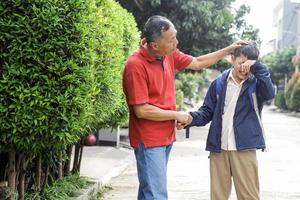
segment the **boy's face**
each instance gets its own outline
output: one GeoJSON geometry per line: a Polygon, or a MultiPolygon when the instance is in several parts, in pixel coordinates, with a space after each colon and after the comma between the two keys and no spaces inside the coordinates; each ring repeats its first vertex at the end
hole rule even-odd
{"type": "Polygon", "coordinates": [[[244,62],[248,60],[248,58],[243,55],[241,55],[237,57],[232,56],[233,66],[234,66],[233,75],[235,79],[240,82],[240,81],[248,79],[248,78],[250,75],[250,71],[247,72],[241,67],[244,62]]]}

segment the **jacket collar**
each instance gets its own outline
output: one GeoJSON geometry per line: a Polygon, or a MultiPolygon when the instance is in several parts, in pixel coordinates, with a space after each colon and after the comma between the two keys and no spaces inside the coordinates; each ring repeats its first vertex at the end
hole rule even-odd
{"type": "MultiPolygon", "coordinates": [[[[252,74],[251,74],[248,79],[244,81],[240,92],[240,95],[243,94],[243,93],[249,86],[255,82],[255,76],[252,74]]],[[[227,80],[228,80],[231,72],[231,69],[229,69],[225,70],[222,74],[222,80],[223,82],[224,80],[223,85],[225,85],[227,86],[227,80]],[[226,84],[224,84],[225,81],[226,83],[226,84]]]]}

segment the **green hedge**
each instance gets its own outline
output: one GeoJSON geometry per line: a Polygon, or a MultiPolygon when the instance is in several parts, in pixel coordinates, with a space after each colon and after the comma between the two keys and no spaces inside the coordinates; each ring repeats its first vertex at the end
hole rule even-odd
{"type": "Polygon", "coordinates": [[[287,107],[289,110],[293,110],[296,111],[300,110],[300,73],[298,72],[299,73],[295,73],[289,81],[285,89],[285,96],[287,107]]]}
{"type": "MultiPolygon", "coordinates": [[[[52,162],[51,167],[57,166],[58,162],[67,146],[76,143],[92,129],[110,125],[116,125],[127,119],[127,111],[124,96],[121,89],[121,73],[126,57],[138,46],[139,34],[133,17],[112,0],[69,0],[65,1],[49,0],[12,0],[0,2],[0,117],[0,151],[14,151],[19,155],[24,155],[20,161],[25,166],[33,166],[30,161],[36,161],[37,155],[44,153],[43,161],[52,162]]],[[[51,169],[55,179],[57,170],[51,169]]],[[[51,164],[43,163],[44,167],[51,164]]]]}
{"type": "Polygon", "coordinates": [[[123,9],[114,0],[97,0],[96,3],[98,11],[97,14],[97,19],[101,21],[94,33],[97,41],[95,48],[96,55],[95,60],[95,64],[96,72],[95,76],[96,88],[99,92],[94,98],[94,118],[92,126],[94,128],[101,128],[107,126],[117,126],[117,124],[126,121],[127,117],[127,108],[121,85],[121,75],[124,62],[132,51],[138,47],[139,35],[133,16],[123,9]]]}
{"type": "Polygon", "coordinates": [[[278,108],[286,110],[287,108],[286,104],[284,91],[278,91],[278,93],[276,94],[274,102],[275,104],[278,108]]]}
{"type": "Polygon", "coordinates": [[[91,84],[93,81],[92,70],[93,58],[89,44],[92,43],[90,36],[84,32],[91,29],[88,19],[93,11],[92,4],[82,0],[63,1],[36,0],[32,1],[12,0],[14,1],[1,1],[0,10],[0,47],[1,72],[0,83],[0,115],[1,131],[0,141],[19,150],[38,152],[45,147],[63,147],[68,144],[78,141],[84,129],[83,122],[91,114],[90,94],[93,88],[91,84]]]}
{"type": "Polygon", "coordinates": [[[108,123],[117,123],[118,117],[114,113],[119,113],[119,118],[126,116],[125,103],[121,88],[121,70],[127,56],[137,46],[139,35],[133,17],[112,0],[81,0],[59,1],[40,0],[30,1],[16,0],[12,1],[2,1],[0,5],[0,62],[1,66],[0,89],[0,117],[1,129],[0,141],[6,144],[13,145],[18,149],[29,150],[37,152],[47,146],[63,146],[76,142],[89,127],[103,126],[108,123]]]}

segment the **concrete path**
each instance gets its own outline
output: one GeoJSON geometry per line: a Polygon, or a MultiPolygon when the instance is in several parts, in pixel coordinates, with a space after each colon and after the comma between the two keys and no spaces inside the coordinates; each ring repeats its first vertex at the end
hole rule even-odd
{"type": "MultiPolygon", "coordinates": [[[[263,120],[267,134],[267,138],[268,152],[265,153],[258,151],[259,168],[261,189],[261,199],[266,200],[300,200],[300,130],[300,118],[293,117],[280,113],[272,111],[271,107],[267,107],[263,113],[263,120]]],[[[204,151],[208,126],[202,128],[191,128],[191,139],[184,139],[184,132],[178,132],[177,137],[177,142],[175,142],[170,158],[168,169],[168,178],[169,200],[209,200],[209,177],[208,152],[204,151]]],[[[133,162],[124,172],[123,174],[114,179],[109,184],[114,188],[105,195],[105,200],[132,200],[136,199],[138,183],[135,164],[133,162]]],[[[236,200],[234,189],[229,200],[236,200]]]]}

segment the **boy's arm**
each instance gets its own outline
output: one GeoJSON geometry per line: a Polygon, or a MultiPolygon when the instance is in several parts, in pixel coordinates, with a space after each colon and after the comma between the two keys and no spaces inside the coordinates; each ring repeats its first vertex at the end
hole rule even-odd
{"type": "Polygon", "coordinates": [[[203,105],[197,110],[199,111],[191,112],[190,113],[190,114],[193,118],[192,122],[188,126],[188,127],[195,126],[204,126],[211,121],[213,116],[214,110],[216,106],[217,101],[215,85],[216,82],[214,80],[210,86],[206,95],[204,101],[203,105]]]}
{"type": "Polygon", "coordinates": [[[251,72],[257,79],[257,85],[256,90],[258,98],[260,98],[264,101],[270,100],[270,99],[274,98],[275,94],[275,89],[272,83],[270,76],[270,74],[266,66],[258,60],[257,60],[251,68],[251,72]]]}

